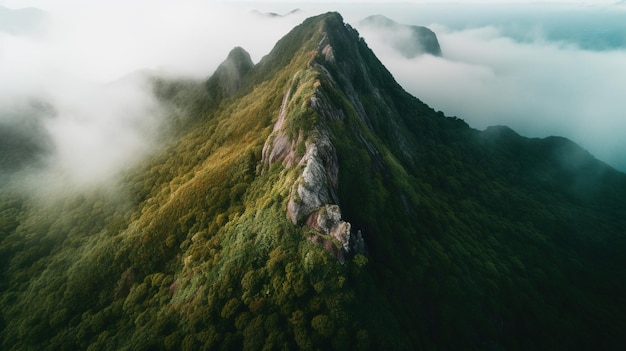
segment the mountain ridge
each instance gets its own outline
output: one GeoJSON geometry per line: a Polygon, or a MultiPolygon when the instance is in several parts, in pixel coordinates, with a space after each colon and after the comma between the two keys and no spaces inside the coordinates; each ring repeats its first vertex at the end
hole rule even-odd
{"type": "Polygon", "coordinates": [[[237,92],[240,89],[246,74],[252,69],[254,65],[248,52],[246,52],[242,47],[236,47],[230,51],[225,61],[220,64],[210,79],[207,80],[206,84],[206,88],[218,99],[231,96],[237,92]]]}
{"type": "Polygon", "coordinates": [[[243,49],[236,49],[210,79],[201,83],[155,79],[155,92],[170,109],[173,132],[164,149],[119,179],[119,199],[103,188],[35,202],[9,197],[8,192],[0,196],[0,302],[0,341],[5,349],[284,349],[570,349],[576,347],[618,348],[624,341],[624,268],[626,176],[595,160],[573,143],[561,138],[527,139],[504,126],[477,131],[458,118],[443,116],[403,90],[351,26],[336,12],[309,18],[290,32],[257,64],[251,66],[243,49]]]}

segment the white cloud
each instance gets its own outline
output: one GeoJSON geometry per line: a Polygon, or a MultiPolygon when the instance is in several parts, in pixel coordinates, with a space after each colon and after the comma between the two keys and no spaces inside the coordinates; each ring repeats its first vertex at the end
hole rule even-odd
{"type": "Polygon", "coordinates": [[[43,100],[53,105],[56,112],[54,118],[45,119],[45,125],[51,135],[54,147],[51,170],[57,176],[75,184],[91,184],[105,180],[140,159],[156,147],[153,137],[162,120],[158,104],[151,95],[149,87],[132,72],[147,69],[203,79],[210,75],[233,47],[241,46],[248,50],[255,61],[267,54],[278,39],[301,21],[304,14],[284,18],[270,19],[251,13],[248,7],[189,1],[180,2],[92,3],[65,1],[49,6],[50,21],[42,38],[22,37],[0,32],[0,124],[3,120],[2,111],[15,111],[14,105],[20,101],[35,99],[43,100]]]}
{"type": "Polygon", "coordinates": [[[444,57],[423,56],[413,59],[407,59],[392,51],[386,43],[367,31],[361,32],[369,44],[403,87],[435,109],[463,118],[473,127],[481,129],[490,125],[507,124],[524,135],[534,137],[558,135],[570,138],[604,161],[626,171],[626,158],[623,153],[626,148],[626,141],[621,135],[626,129],[626,106],[623,102],[623,85],[626,80],[626,51],[586,51],[569,44],[549,42],[539,37],[532,41],[521,43],[506,37],[494,26],[455,31],[436,25],[431,27],[438,35],[444,57]]]}
{"type": "MultiPolygon", "coordinates": [[[[150,69],[203,78],[211,74],[234,46],[243,46],[257,63],[279,39],[307,16],[338,8],[351,24],[370,14],[390,12],[397,14],[396,20],[407,23],[413,14],[445,19],[451,4],[428,13],[414,10],[431,8],[424,7],[405,9],[404,5],[371,4],[360,6],[338,3],[239,3],[186,1],[90,2],[66,0],[51,2],[4,1],[3,5],[16,8],[34,5],[49,11],[52,18],[47,34],[42,40],[0,34],[0,107],[20,98],[34,96],[48,100],[55,105],[58,115],[45,123],[53,136],[57,152],[57,167],[78,181],[100,179],[126,167],[153,148],[150,130],[157,127],[160,120],[158,106],[144,86],[132,79],[121,80],[114,89],[101,86],[137,70],[150,69]],[[250,13],[252,9],[285,13],[296,7],[305,8],[300,13],[282,18],[264,18],[250,13]]],[[[620,132],[626,130],[626,105],[622,103],[623,83],[626,79],[626,53],[622,51],[591,52],[543,39],[541,27],[521,28],[531,34],[523,44],[504,35],[500,27],[488,26],[464,30],[453,30],[441,25],[429,27],[438,34],[444,57],[437,58],[429,56],[407,59],[394,52],[372,33],[362,32],[370,46],[407,90],[433,107],[466,120],[472,127],[481,128],[495,124],[507,124],[526,136],[564,135],[579,143],[601,159],[626,171],[626,161],[623,155],[626,145],[620,132]]]]}

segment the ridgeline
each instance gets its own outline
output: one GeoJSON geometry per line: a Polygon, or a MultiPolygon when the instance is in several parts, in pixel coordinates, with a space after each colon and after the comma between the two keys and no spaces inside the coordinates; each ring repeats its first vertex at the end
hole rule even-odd
{"type": "Polygon", "coordinates": [[[162,150],[120,176],[115,193],[104,187],[45,198],[24,196],[18,178],[6,185],[0,195],[0,343],[5,350],[178,350],[479,349],[617,349],[626,344],[626,202],[626,176],[602,163],[570,141],[562,138],[528,139],[503,126],[477,131],[460,119],[435,111],[402,89],[355,30],[335,12],[309,18],[280,40],[269,54],[254,66],[245,50],[237,47],[206,83],[152,78],[155,94],[169,110],[171,130],[162,150]]]}

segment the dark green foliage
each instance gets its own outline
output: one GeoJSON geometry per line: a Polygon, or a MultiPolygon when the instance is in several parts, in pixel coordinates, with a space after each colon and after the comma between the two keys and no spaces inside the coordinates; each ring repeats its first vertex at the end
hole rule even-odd
{"type": "Polygon", "coordinates": [[[45,120],[52,117],[55,113],[52,107],[44,102],[36,101],[18,101],[4,110],[0,110],[1,119],[0,124],[0,185],[6,184],[7,179],[25,169],[29,170],[34,168],[41,167],[45,160],[51,153],[52,141],[44,126],[45,120]]]}
{"type": "Polygon", "coordinates": [[[569,141],[557,138],[530,141],[507,129],[496,128],[480,133],[470,130],[461,120],[438,117],[433,111],[424,111],[424,105],[405,94],[390,95],[386,116],[366,106],[370,118],[399,117],[385,123],[369,122],[373,134],[361,131],[378,152],[372,153],[354,143],[360,120],[346,121],[336,140],[342,170],[340,186],[342,205],[354,226],[362,228],[371,253],[369,269],[381,283],[382,295],[388,297],[414,346],[446,345],[450,348],[571,348],[598,345],[616,349],[624,340],[615,325],[624,325],[625,300],[619,296],[626,286],[625,276],[619,271],[625,262],[614,250],[624,250],[625,208],[619,203],[626,193],[626,177],[598,161],[569,141]]]}
{"type": "MultiPolygon", "coordinates": [[[[16,182],[3,186],[0,201],[0,341],[2,349],[119,350],[470,349],[619,349],[625,344],[626,310],[626,235],[626,176],[599,162],[575,144],[562,138],[528,139],[503,126],[476,132],[458,118],[447,118],[403,91],[351,27],[344,25],[339,14],[326,14],[306,21],[279,42],[273,51],[243,76],[240,88],[232,94],[217,94],[198,82],[154,79],[155,94],[170,112],[171,130],[161,151],[117,180],[116,189],[63,190],[50,196],[24,196],[16,182]],[[263,164],[263,147],[280,112],[283,97],[291,86],[285,131],[292,140],[302,134],[310,143],[312,129],[322,125],[327,129],[339,162],[339,199],[343,217],[364,234],[367,254],[348,255],[343,265],[322,247],[308,240],[314,229],[293,225],[286,214],[287,200],[303,165],[263,164]],[[325,96],[342,117],[331,121],[314,112],[309,99],[313,93],[325,96]],[[318,46],[324,37],[334,49],[335,61],[327,61],[318,46]]],[[[300,158],[306,151],[303,141],[294,148],[300,158]]]]}

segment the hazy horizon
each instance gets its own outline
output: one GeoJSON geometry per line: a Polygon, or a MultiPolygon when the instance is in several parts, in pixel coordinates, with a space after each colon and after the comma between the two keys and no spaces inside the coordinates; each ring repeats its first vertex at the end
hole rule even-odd
{"type": "MultiPolygon", "coordinates": [[[[255,63],[270,51],[276,41],[307,17],[331,10],[338,10],[347,22],[357,28],[378,57],[405,89],[435,109],[463,119],[473,128],[483,129],[491,125],[508,125],[526,137],[564,136],[579,144],[601,160],[626,172],[626,141],[621,134],[626,128],[626,105],[622,103],[622,86],[626,78],[626,14],[624,6],[600,1],[597,5],[531,4],[498,5],[492,4],[364,4],[357,6],[350,2],[327,3],[203,2],[188,0],[174,5],[165,2],[88,4],[70,1],[48,5],[46,20],[37,31],[0,28],[0,124],[26,101],[41,99],[53,105],[57,115],[44,121],[46,129],[52,136],[57,160],[67,174],[81,182],[114,174],[150,152],[152,147],[151,130],[160,126],[159,106],[141,81],[132,78],[134,72],[148,70],[164,74],[206,79],[234,46],[240,46],[247,50],[255,63]],[[443,57],[421,56],[409,60],[395,52],[373,32],[360,28],[358,20],[372,14],[382,14],[400,23],[427,26],[437,33],[443,57]],[[303,11],[284,17],[264,17],[250,11],[285,13],[297,7],[303,11]]],[[[9,8],[39,6],[44,2],[4,1],[0,4],[9,8]]]]}

